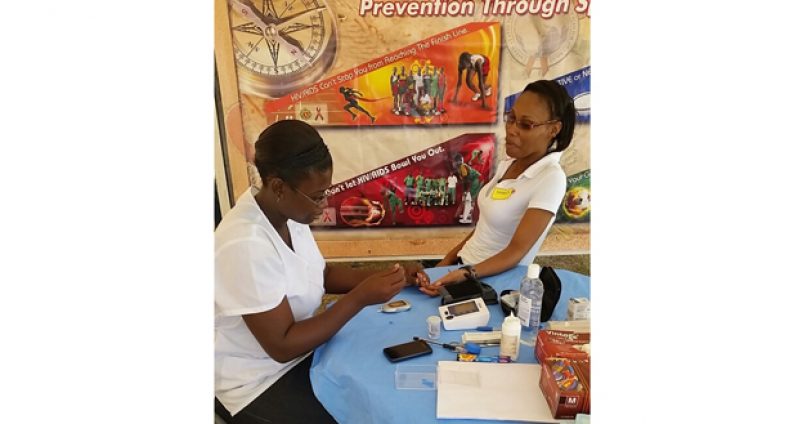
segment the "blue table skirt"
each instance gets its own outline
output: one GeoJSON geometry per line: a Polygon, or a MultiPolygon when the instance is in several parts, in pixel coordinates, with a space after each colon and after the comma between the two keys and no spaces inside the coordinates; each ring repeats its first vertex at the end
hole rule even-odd
{"type": "MultiPolygon", "coordinates": [[[[456,360],[456,354],[432,344],[433,354],[415,358],[395,364],[388,361],[383,354],[383,348],[410,341],[413,336],[427,337],[426,317],[439,314],[440,297],[430,297],[409,286],[393,299],[405,299],[413,305],[409,311],[391,314],[379,312],[379,305],[368,306],[345,325],[330,341],[316,349],[310,374],[313,389],[318,399],[338,422],[348,424],[371,423],[387,424],[394,423],[423,423],[474,424],[492,422],[481,420],[436,420],[436,390],[399,390],[395,388],[394,377],[396,365],[436,365],[439,360],[456,360]]],[[[562,285],[561,296],[551,320],[566,320],[568,299],[572,297],[590,297],[590,277],[569,271],[557,269],[562,285]]],[[[482,279],[499,293],[506,289],[517,289],[526,271],[526,267],[516,267],[501,274],[482,279]]],[[[491,326],[499,330],[504,317],[499,305],[489,305],[491,326]]],[[[522,345],[517,362],[537,363],[532,348],[522,345]]],[[[463,331],[447,331],[442,329],[440,341],[460,341],[463,331]]],[[[456,267],[427,268],[430,277],[433,281],[456,267]]],[[[498,355],[498,347],[485,347],[482,355],[498,355]]]]}

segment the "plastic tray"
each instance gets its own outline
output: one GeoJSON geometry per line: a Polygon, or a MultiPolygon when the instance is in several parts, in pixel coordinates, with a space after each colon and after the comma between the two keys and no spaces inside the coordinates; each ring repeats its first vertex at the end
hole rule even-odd
{"type": "Polygon", "coordinates": [[[436,390],[437,365],[397,365],[395,372],[395,385],[397,389],[404,390],[436,390]]]}

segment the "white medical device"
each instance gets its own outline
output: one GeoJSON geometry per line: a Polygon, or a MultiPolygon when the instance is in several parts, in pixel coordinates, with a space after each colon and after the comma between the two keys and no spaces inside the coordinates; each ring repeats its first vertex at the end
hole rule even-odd
{"type": "Polygon", "coordinates": [[[383,304],[380,309],[381,312],[392,313],[405,311],[410,309],[411,305],[408,301],[404,300],[398,300],[383,304]]]}
{"type": "Polygon", "coordinates": [[[482,298],[477,298],[444,305],[439,307],[439,313],[443,322],[443,325],[446,330],[454,330],[473,329],[487,324],[490,317],[490,313],[482,298]]]}

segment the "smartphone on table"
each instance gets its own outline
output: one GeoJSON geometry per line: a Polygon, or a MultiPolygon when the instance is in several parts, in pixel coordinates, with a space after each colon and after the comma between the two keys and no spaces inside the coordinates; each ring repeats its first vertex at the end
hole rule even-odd
{"type": "Polygon", "coordinates": [[[424,355],[431,354],[432,350],[428,344],[422,340],[417,340],[385,348],[383,351],[388,360],[392,362],[396,362],[424,355]]]}

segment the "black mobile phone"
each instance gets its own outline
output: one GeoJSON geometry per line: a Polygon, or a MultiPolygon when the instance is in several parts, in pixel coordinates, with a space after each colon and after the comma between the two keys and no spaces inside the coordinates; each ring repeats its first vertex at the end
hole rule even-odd
{"type": "Polygon", "coordinates": [[[422,340],[419,340],[384,348],[383,352],[390,362],[396,362],[423,355],[431,354],[432,350],[426,342],[422,340]]]}

